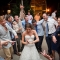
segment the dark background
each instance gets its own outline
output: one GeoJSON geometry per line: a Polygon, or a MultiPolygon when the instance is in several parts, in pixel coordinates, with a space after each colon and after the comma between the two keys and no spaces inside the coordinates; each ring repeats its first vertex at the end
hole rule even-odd
{"type": "MultiPolygon", "coordinates": [[[[12,1],[13,4],[16,3],[16,0],[0,0],[0,14],[3,12],[4,13],[5,10],[10,9],[12,8],[10,7],[9,9],[8,3],[10,3],[12,1]],[[4,10],[4,11],[3,11],[3,10],[4,10]]],[[[58,9],[60,6],[59,7],[60,1],[60,0],[46,0],[47,4],[47,8],[50,8],[51,10],[52,13],[53,11],[58,9]]],[[[30,2],[31,0],[28,1],[30,2]]],[[[24,0],[24,1],[25,1],[26,0],[24,0]]],[[[7,12],[5,12],[5,13],[6,13],[7,12]]]]}
{"type": "Polygon", "coordinates": [[[47,6],[53,9],[54,10],[58,9],[58,8],[60,1],[60,0],[46,0],[47,2],[47,6]]]}

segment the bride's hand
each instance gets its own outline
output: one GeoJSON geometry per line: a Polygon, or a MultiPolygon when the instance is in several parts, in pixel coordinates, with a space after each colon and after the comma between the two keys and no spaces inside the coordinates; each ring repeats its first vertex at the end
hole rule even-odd
{"type": "Polygon", "coordinates": [[[34,44],[34,42],[29,42],[29,44],[34,44]]]}
{"type": "Polygon", "coordinates": [[[26,41],[26,44],[33,44],[33,42],[26,41]]]}
{"type": "Polygon", "coordinates": [[[28,40],[26,40],[26,45],[29,44],[28,40]]]}
{"type": "Polygon", "coordinates": [[[26,40],[26,44],[33,44],[34,42],[32,40],[32,42],[28,40],[26,40]]]}

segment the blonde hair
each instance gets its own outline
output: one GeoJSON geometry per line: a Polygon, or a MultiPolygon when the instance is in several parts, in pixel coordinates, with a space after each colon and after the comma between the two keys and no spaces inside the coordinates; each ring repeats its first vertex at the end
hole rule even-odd
{"type": "Polygon", "coordinates": [[[3,16],[0,16],[0,21],[1,21],[5,18],[3,16]]]}

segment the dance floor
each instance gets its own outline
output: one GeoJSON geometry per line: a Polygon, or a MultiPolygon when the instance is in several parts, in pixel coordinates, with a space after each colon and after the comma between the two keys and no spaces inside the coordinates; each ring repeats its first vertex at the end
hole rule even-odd
{"type": "MultiPolygon", "coordinates": [[[[45,40],[44,38],[42,45],[42,49],[45,50],[46,50],[47,53],[47,45],[45,40]]],[[[19,56],[18,56],[14,54],[13,57],[13,59],[11,60],[19,60],[19,56]]],[[[2,49],[0,51],[0,56],[5,57],[5,56],[2,49]]],[[[47,59],[43,56],[40,54],[40,56],[42,59],[43,60],[49,60],[47,59]]],[[[55,53],[56,57],[55,59],[58,60],[58,57],[59,59],[57,52],[56,55],[55,53]]]]}

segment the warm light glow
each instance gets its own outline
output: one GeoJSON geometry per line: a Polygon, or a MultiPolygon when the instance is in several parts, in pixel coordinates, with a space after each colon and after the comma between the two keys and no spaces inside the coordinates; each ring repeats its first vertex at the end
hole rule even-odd
{"type": "Polygon", "coordinates": [[[10,14],[11,12],[11,10],[7,10],[7,13],[10,14]]]}
{"type": "Polygon", "coordinates": [[[50,12],[50,11],[49,7],[47,10],[46,8],[46,12],[50,12]]]}
{"type": "Polygon", "coordinates": [[[9,6],[11,5],[9,4],[8,4],[9,6]]]}
{"type": "Polygon", "coordinates": [[[48,9],[47,11],[49,12],[51,10],[48,9]]]}
{"type": "Polygon", "coordinates": [[[34,7],[36,6],[32,6],[30,7],[34,7]]]}

